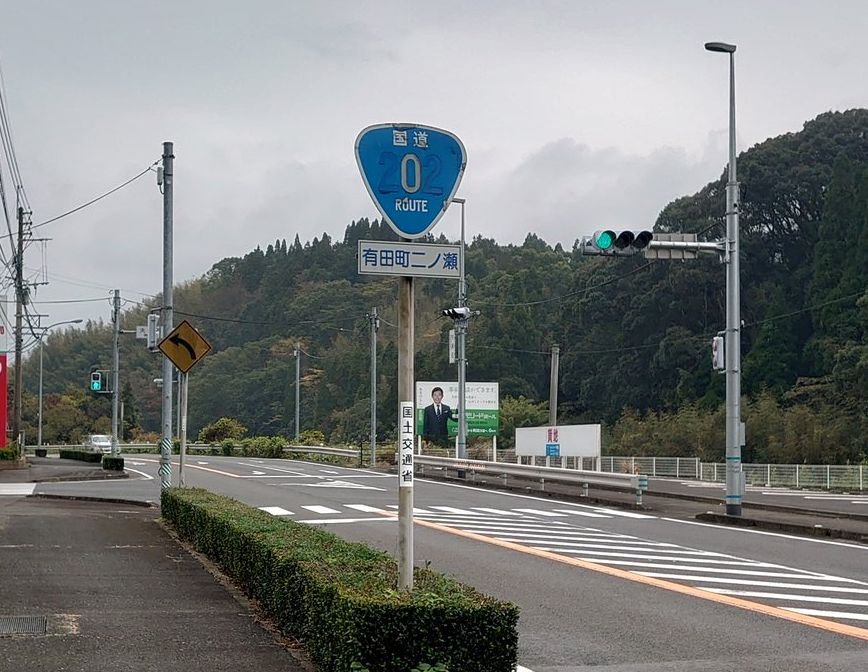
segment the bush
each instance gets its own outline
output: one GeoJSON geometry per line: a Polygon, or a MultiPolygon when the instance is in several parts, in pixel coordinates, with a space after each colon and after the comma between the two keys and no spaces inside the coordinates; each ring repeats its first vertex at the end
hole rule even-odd
{"type": "Polygon", "coordinates": [[[0,449],[0,461],[13,461],[18,459],[18,453],[16,448],[13,447],[11,448],[0,449]]]}
{"type": "Polygon", "coordinates": [[[304,641],[312,658],[323,672],[343,672],[360,666],[381,672],[406,672],[422,661],[442,663],[442,667],[463,672],[512,672],[517,658],[517,606],[486,597],[470,587],[426,569],[415,568],[415,589],[411,594],[396,591],[398,571],[395,561],[386,554],[301,523],[280,519],[235,501],[203,490],[174,488],[161,492],[162,515],[181,536],[214,561],[256,600],[286,634],[304,641]]]}
{"type": "Polygon", "coordinates": [[[221,442],[221,451],[224,456],[232,456],[234,452],[235,441],[231,439],[226,439],[221,442]]]}
{"type": "Polygon", "coordinates": [[[102,467],[104,470],[115,471],[124,471],[124,458],[105,455],[102,458],[102,467]]]}
{"type": "Polygon", "coordinates": [[[244,437],[248,430],[241,422],[236,419],[227,417],[222,417],[214,422],[204,426],[199,433],[199,441],[203,443],[218,443],[227,439],[239,440],[244,437]]]}
{"type": "Polygon", "coordinates": [[[62,449],[59,451],[61,459],[69,459],[92,463],[98,463],[102,461],[103,455],[100,453],[81,450],[62,449]]]}
{"type": "Polygon", "coordinates": [[[310,446],[323,446],[326,441],[324,433],[319,430],[305,430],[300,433],[297,445],[310,446]]]}
{"type": "Polygon", "coordinates": [[[286,446],[286,441],[281,437],[270,437],[260,436],[249,439],[242,440],[242,454],[246,457],[255,457],[278,458],[283,457],[283,450],[286,446]]]}

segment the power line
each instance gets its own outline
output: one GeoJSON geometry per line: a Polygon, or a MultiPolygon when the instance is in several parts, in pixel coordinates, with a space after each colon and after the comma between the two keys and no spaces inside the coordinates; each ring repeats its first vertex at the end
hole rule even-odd
{"type": "MultiPolygon", "coordinates": [[[[175,309],[174,313],[190,317],[221,322],[269,326],[276,326],[291,327],[300,324],[310,324],[317,325],[340,332],[351,332],[351,329],[324,324],[322,320],[303,320],[281,321],[265,321],[207,315],[188,312],[175,309]]],[[[356,321],[364,319],[364,315],[356,317],[348,317],[338,321],[356,321]]]]}
{"type": "Polygon", "coordinates": [[[510,303],[497,303],[481,301],[474,302],[474,305],[490,306],[495,307],[519,307],[539,305],[561,300],[595,290],[626,278],[634,274],[644,270],[651,266],[655,262],[649,261],[641,266],[637,267],[622,275],[612,278],[601,283],[578,290],[557,296],[534,301],[510,303]]]}
{"type": "Polygon", "coordinates": [[[83,209],[101,200],[114,193],[135,181],[150,171],[161,161],[157,160],[139,173],[121,184],[94,198],[66,212],[32,226],[32,228],[37,228],[49,224],[83,209]]]}

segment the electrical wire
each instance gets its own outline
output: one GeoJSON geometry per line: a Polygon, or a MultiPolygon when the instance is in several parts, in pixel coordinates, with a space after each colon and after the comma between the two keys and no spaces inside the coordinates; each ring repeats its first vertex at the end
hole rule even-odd
{"type": "Polygon", "coordinates": [[[81,210],[99,201],[116,192],[140,178],[151,170],[161,162],[160,158],[138,174],[119,185],[96,197],[68,211],[37,224],[32,225],[32,228],[38,228],[44,226],[81,210]]]}
{"type": "Polygon", "coordinates": [[[619,281],[646,269],[650,267],[655,261],[651,260],[642,265],[631,270],[623,275],[612,278],[601,283],[578,290],[557,296],[534,301],[510,303],[499,303],[480,301],[475,302],[474,305],[498,307],[522,307],[539,305],[561,300],[592,291],[619,281]]]}

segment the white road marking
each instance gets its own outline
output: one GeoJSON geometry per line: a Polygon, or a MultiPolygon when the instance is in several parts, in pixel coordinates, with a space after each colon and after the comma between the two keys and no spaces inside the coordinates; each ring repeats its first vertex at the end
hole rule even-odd
{"type": "Polygon", "coordinates": [[[864,551],[868,551],[868,545],[853,544],[822,539],[792,535],[781,533],[756,530],[730,526],[664,517],[659,519],[663,521],[714,528],[719,531],[736,532],[778,537],[807,542],[839,546],[864,551]]]}
{"type": "Polygon", "coordinates": [[[0,484],[0,495],[7,495],[11,496],[22,495],[29,495],[33,493],[36,485],[35,483],[8,483],[4,484],[0,484]]]}
{"type": "MultiPolygon", "coordinates": [[[[803,578],[815,581],[827,581],[847,583],[862,583],[856,580],[837,577],[807,574],[803,575],[784,572],[771,572],[748,570],[694,566],[678,566],[679,571],[704,572],[749,576],[758,576],[778,578],[803,578]]],[[[671,564],[661,564],[649,562],[642,562],[602,559],[594,560],[602,564],[632,567],[671,569],[671,564]]],[[[688,580],[697,577],[684,576],[684,580],[688,580]]]]}
{"type": "Polygon", "coordinates": [[[555,509],[554,511],[565,514],[587,517],[596,518],[609,518],[610,516],[605,515],[601,513],[592,512],[588,511],[583,511],[568,509],[555,509]]]}
{"type": "Polygon", "coordinates": [[[295,515],[291,512],[281,507],[275,506],[266,506],[262,507],[257,507],[261,510],[275,516],[282,516],[295,515]]]}
{"type": "MultiPolygon", "coordinates": [[[[669,548],[638,547],[634,546],[603,545],[592,543],[586,543],[571,541],[565,541],[549,539],[526,540],[504,536],[499,536],[495,538],[505,541],[513,541],[518,543],[550,545],[566,547],[585,548],[613,550],[635,551],[651,553],[666,553],[680,555],[694,555],[707,557],[709,554],[699,551],[693,551],[669,548]]],[[[643,556],[649,559],[657,558],[661,556],[643,556]]],[[[720,554],[711,554],[720,557],[727,557],[720,554]]],[[[690,561],[680,557],[678,560],[690,561]]]]}
{"type": "Polygon", "coordinates": [[[303,508],[309,511],[320,514],[339,514],[340,511],[333,509],[329,507],[318,505],[304,505],[300,508],[303,508]]]}
{"type": "Polygon", "coordinates": [[[795,602],[810,602],[854,606],[868,606],[868,600],[860,600],[841,598],[835,598],[823,596],[776,593],[752,591],[744,591],[714,588],[705,588],[705,590],[719,594],[781,600],[795,602]]]}
{"type": "Polygon", "coordinates": [[[360,504],[345,504],[344,506],[351,509],[367,513],[389,514],[392,515],[391,513],[383,509],[374,507],[368,505],[360,504]]]}
{"type": "MultiPolygon", "coordinates": [[[[518,509],[514,509],[514,511],[527,514],[536,516],[551,517],[566,517],[566,514],[530,508],[520,508],[518,509]]],[[[594,517],[607,517],[605,516],[601,516],[596,513],[594,517]]]]}
{"type": "Polygon", "coordinates": [[[265,475],[265,472],[259,471],[255,471],[255,470],[251,473],[254,475],[265,475]]]}
{"type": "MultiPolygon", "coordinates": [[[[688,580],[698,583],[712,583],[759,586],[778,588],[790,588],[801,590],[826,591],[830,592],[860,594],[868,594],[868,590],[835,586],[819,586],[808,584],[801,584],[752,580],[715,577],[698,577],[694,576],[688,577],[679,574],[646,572],[637,572],[638,574],[649,577],[688,580]]],[[[795,580],[804,577],[792,576],[795,580]]]]}
{"type": "Polygon", "coordinates": [[[320,472],[334,475],[341,473],[340,472],[332,470],[323,469],[319,469],[320,472]]]}
{"type": "MultiPolygon", "coordinates": [[[[262,464],[258,464],[259,468],[278,472],[302,476],[315,477],[296,470],[291,470],[277,467],[269,466],[262,464]]],[[[253,465],[247,463],[241,462],[236,463],[249,468],[253,466],[253,465]]]]}
{"type": "MultiPolygon", "coordinates": [[[[142,471],[141,471],[127,467],[125,467],[125,471],[130,471],[138,474],[142,476],[147,480],[154,480],[154,477],[142,471]]],[[[139,463],[135,463],[133,464],[137,464],[139,463]]]]}
{"type": "Polygon", "coordinates": [[[146,464],[145,462],[135,461],[128,462],[135,466],[143,466],[146,464]]]}
{"type": "Polygon", "coordinates": [[[497,515],[514,516],[513,512],[508,510],[504,510],[492,508],[480,507],[472,507],[473,510],[497,515]]]}
{"type": "MultiPolygon", "coordinates": [[[[758,563],[733,560],[717,560],[704,557],[697,558],[689,557],[644,555],[632,553],[615,553],[603,551],[593,551],[580,549],[574,550],[567,548],[550,548],[543,545],[533,547],[541,550],[587,556],[594,556],[594,558],[587,558],[590,562],[595,562],[598,556],[652,560],[669,560],[674,562],[693,563],[705,563],[713,565],[724,565],[770,567],[774,566],[767,563],[758,563]]],[[[698,577],[690,577],[691,580],[700,581],[705,580],[698,577]]],[[[639,574],[650,575],[650,573],[636,572],[639,574]]],[[[731,579],[726,581],[733,582],[731,579]]]]}
{"type": "Polygon", "coordinates": [[[782,607],[783,610],[801,614],[826,618],[830,618],[851,620],[868,621],[868,614],[847,612],[832,611],[808,609],[782,607]]]}
{"type": "Polygon", "coordinates": [[[397,518],[392,517],[375,516],[375,517],[360,518],[332,519],[312,519],[300,520],[296,522],[312,524],[338,524],[347,523],[370,522],[393,522],[397,521],[397,518]]]}
{"type": "Polygon", "coordinates": [[[470,510],[457,508],[449,506],[429,506],[429,508],[444,512],[457,514],[474,517],[478,517],[479,514],[475,512],[470,510]]]}
{"type": "MultiPolygon", "coordinates": [[[[413,507],[413,511],[414,515],[433,515],[432,512],[422,508],[413,507]]],[[[391,509],[398,510],[400,506],[396,505],[387,505],[387,507],[391,509]]]]}
{"type": "Polygon", "coordinates": [[[305,484],[307,483],[296,484],[302,487],[333,488],[359,489],[364,490],[387,491],[383,488],[341,480],[327,480],[315,483],[305,484]]]}
{"type": "Polygon", "coordinates": [[[525,667],[520,665],[516,665],[515,672],[534,672],[528,668],[525,667]]]}
{"type": "MultiPolygon", "coordinates": [[[[557,541],[567,541],[590,542],[606,544],[613,544],[628,543],[633,546],[648,546],[658,548],[680,548],[675,544],[635,540],[627,538],[605,538],[593,536],[586,536],[578,533],[574,534],[553,536],[548,534],[535,534],[523,532],[512,532],[505,530],[494,528],[489,530],[491,534],[509,534],[510,537],[522,538],[524,543],[530,543],[537,540],[554,543],[557,541]]],[[[473,531],[479,531],[487,528],[473,529],[473,531]]],[[[610,546],[604,546],[601,548],[606,548],[610,546]]]]}
{"type": "Polygon", "coordinates": [[[206,465],[209,463],[205,461],[197,461],[197,464],[200,465],[206,465]]]}
{"type": "Polygon", "coordinates": [[[607,508],[599,508],[594,510],[612,516],[636,519],[654,519],[656,516],[646,514],[642,514],[628,511],[624,511],[607,508]]]}

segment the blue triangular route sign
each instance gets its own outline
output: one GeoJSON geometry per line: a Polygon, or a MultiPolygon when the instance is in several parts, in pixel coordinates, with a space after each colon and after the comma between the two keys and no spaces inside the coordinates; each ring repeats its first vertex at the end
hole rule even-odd
{"type": "Polygon", "coordinates": [[[437,128],[414,124],[381,124],[364,128],[356,139],[355,154],[365,184],[382,216],[399,236],[409,239],[419,238],[431,230],[446,210],[458,188],[466,165],[466,152],[462,143],[453,133],[437,128]]]}

